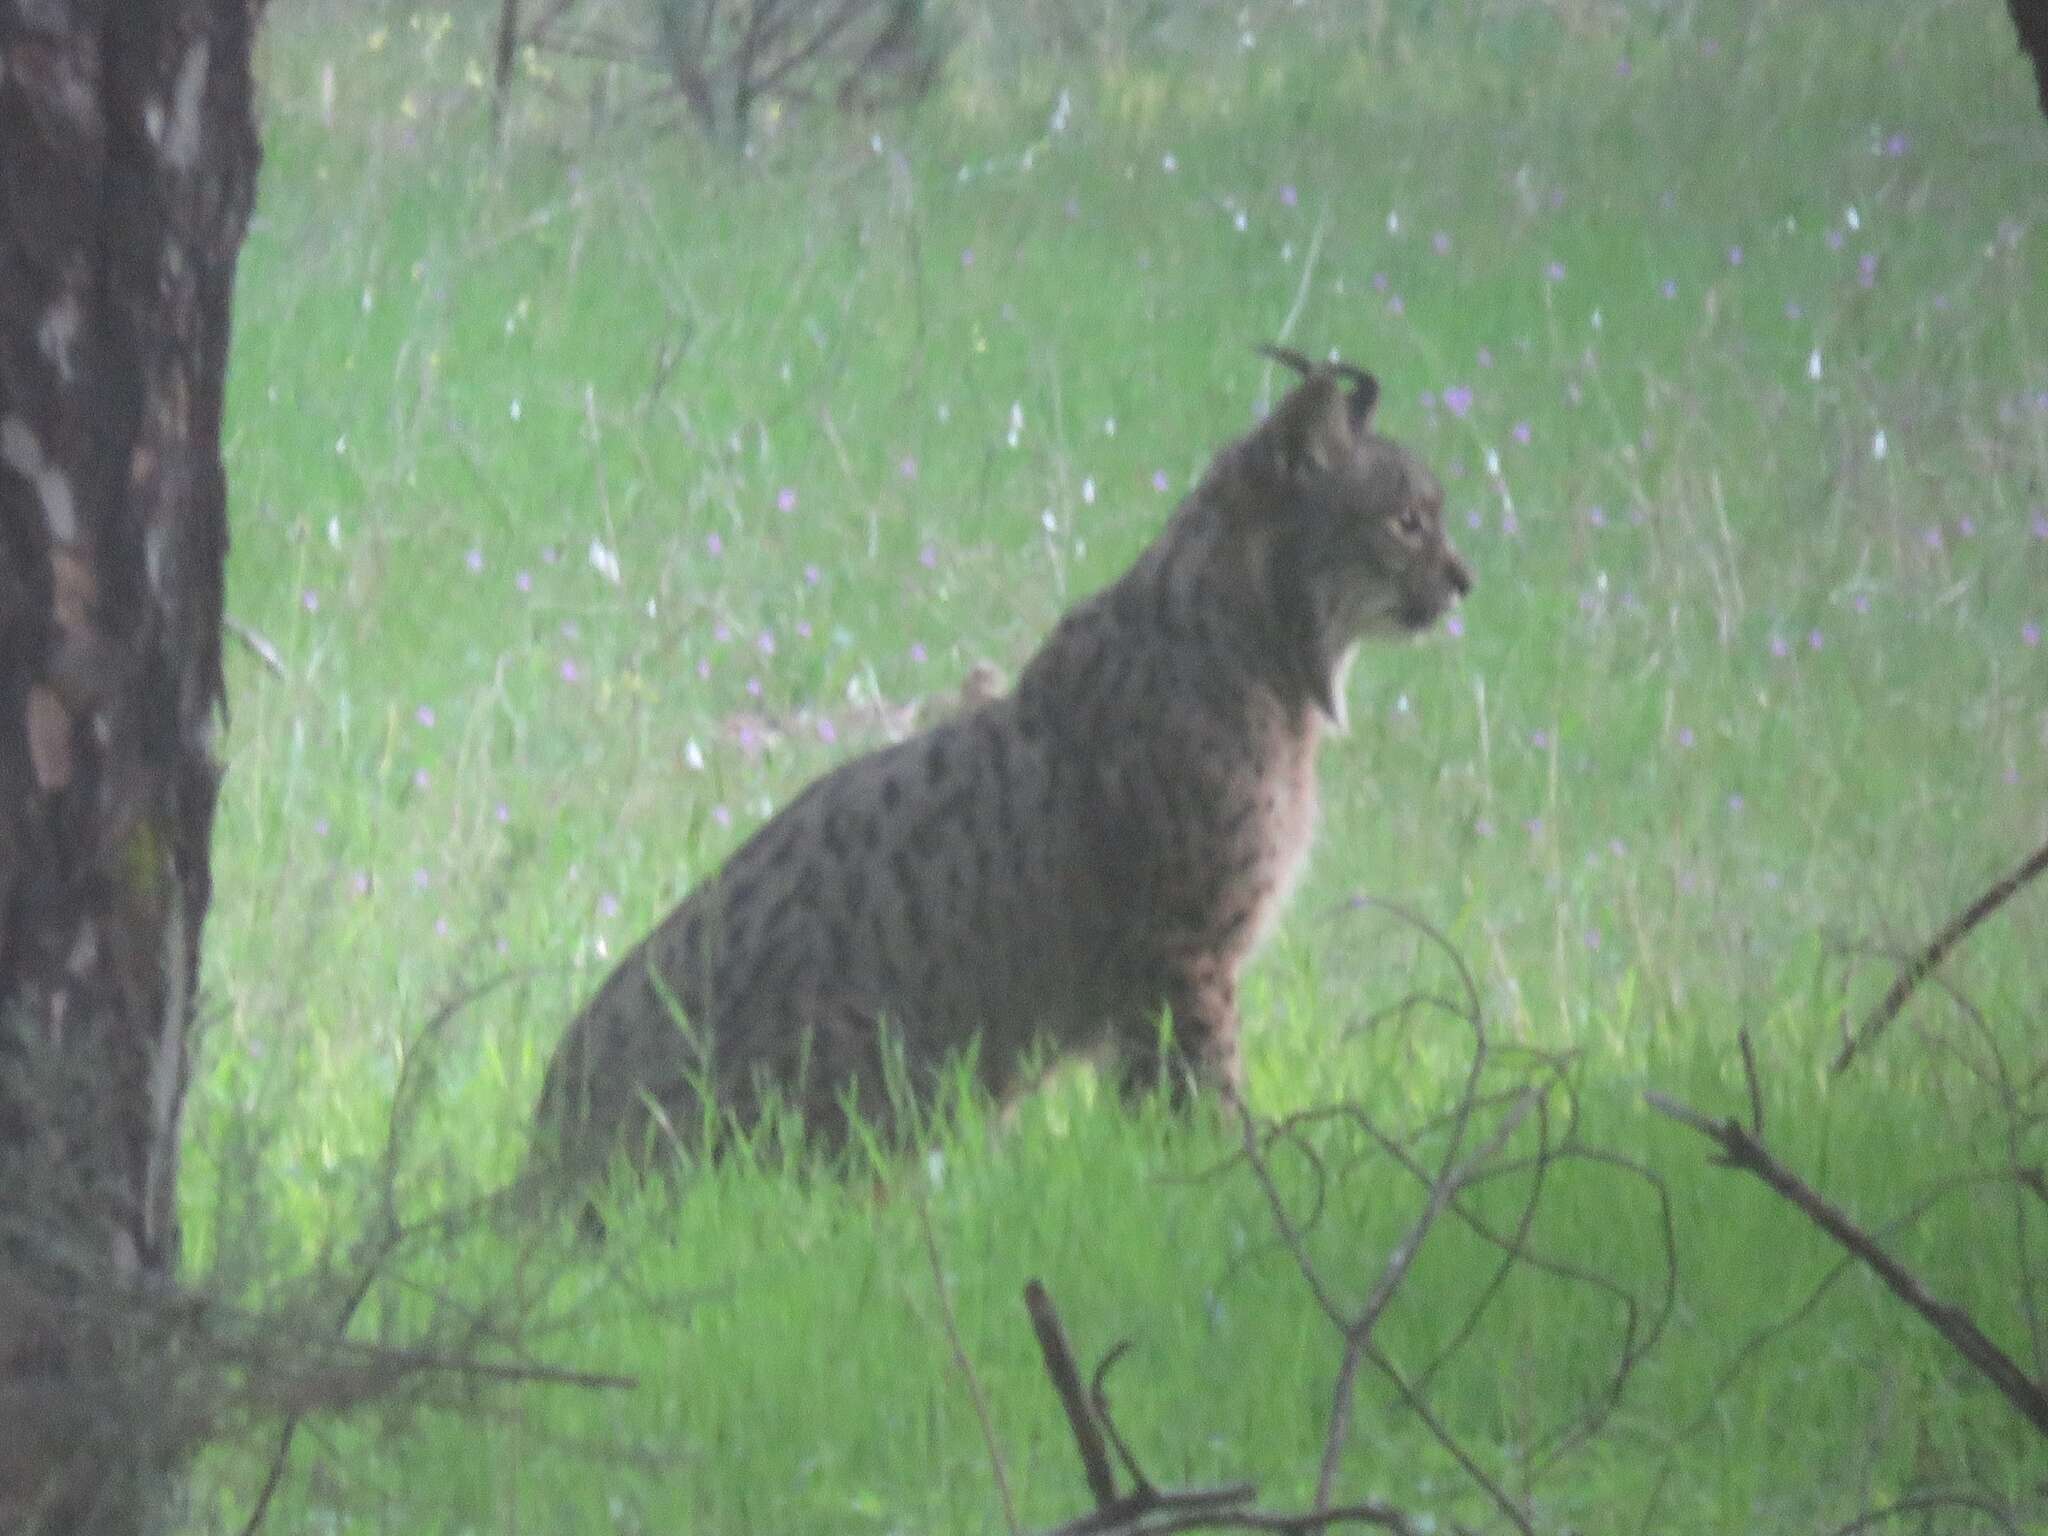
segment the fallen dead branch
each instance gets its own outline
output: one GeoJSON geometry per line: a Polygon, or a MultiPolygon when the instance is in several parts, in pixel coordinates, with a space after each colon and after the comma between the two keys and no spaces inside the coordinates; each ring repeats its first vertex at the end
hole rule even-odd
{"type": "Polygon", "coordinates": [[[1147,1477],[1113,1423],[1105,1387],[1106,1375],[1128,1347],[1120,1342],[1103,1357],[1088,1395],[1082,1393],[1079,1371],[1055,1305],[1040,1281],[1028,1281],[1024,1294],[1048,1376],[1062,1405],[1096,1508],[1046,1532],[1043,1536],[1159,1536],[1192,1530],[1239,1530],[1310,1533],[1346,1526],[1390,1530],[1401,1536],[1419,1536],[1426,1526],[1393,1506],[1375,1500],[1289,1512],[1260,1509],[1255,1484],[1247,1481],[1204,1487],[1160,1488],[1147,1477]],[[1119,1495],[1109,1462],[1108,1443],[1114,1443],[1133,1487],[1119,1495]]]}
{"type": "Polygon", "coordinates": [[[1921,1279],[1889,1253],[1869,1232],[1776,1159],[1756,1137],[1731,1118],[1717,1121],[1661,1093],[1652,1090],[1644,1095],[1651,1107],[1718,1145],[1722,1163],[1758,1178],[1877,1276],[1891,1292],[1931,1325],[2044,1436],[2048,1438],[2048,1386],[2033,1378],[1986,1334],[1967,1310],[1936,1298],[1921,1279]]]}

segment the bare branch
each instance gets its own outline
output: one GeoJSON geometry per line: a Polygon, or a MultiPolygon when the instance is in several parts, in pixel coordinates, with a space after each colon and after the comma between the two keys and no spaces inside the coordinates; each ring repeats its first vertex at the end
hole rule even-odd
{"type": "Polygon", "coordinates": [[[1892,1023],[1918,987],[1966,936],[2048,868],[2048,844],[2043,845],[2003,878],[1990,887],[1939,932],[1896,979],[1876,1008],[1852,1034],[1846,1029],[1843,1044],[1830,1069],[1839,1074],[1892,1023]]]}
{"type": "Polygon", "coordinates": [[[1890,1255],[1869,1233],[1778,1161],[1755,1138],[1732,1119],[1716,1121],[1662,1093],[1651,1091],[1644,1096],[1651,1107],[1718,1145],[1726,1165],[1755,1175],[1874,1273],[1897,1297],[1924,1318],[2044,1436],[2048,1438],[2048,1388],[2033,1379],[1986,1335],[1966,1310],[1938,1300],[1918,1277],[1890,1255]]]}
{"type": "Polygon", "coordinates": [[[1738,1030],[1738,1042],[1751,1111],[1750,1129],[1752,1134],[1760,1138],[1764,1132],[1764,1107],[1753,1041],[1747,1025],[1738,1030]]]}
{"type": "Polygon", "coordinates": [[[1083,1466],[1085,1477],[1099,1510],[1109,1509],[1117,1500],[1114,1476],[1101,1432],[1095,1421],[1057,1311],[1043,1285],[1035,1278],[1026,1282],[1024,1298],[1049,1378],[1061,1402],[1083,1466]]]}
{"type": "Polygon", "coordinates": [[[1258,1509],[1256,1484],[1244,1481],[1210,1487],[1159,1489],[1145,1477],[1110,1418],[1103,1380],[1127,1346],[1119,1343],[1094,1372],[1093,1408],[1082,1398],[1079,1374],[1057,1310],[1045,1288],[1035,1279],[1026,1283],[1025,1299],[1049,1374],[1066,1412],[1096,1506],[1094,1510],[1043,1533],[1047,1536],[1165,1536],[1169,1533],[1197,1529],[1316,1533],[1339,1526],[1367,1526],[1394,1531],[1400,1536],[1420,1536],[1416,1524],[1398,1509],[1374,1500],[1289,1514],[1258,1509]],[[1116,1495],[1102,1436],[1105,1432],[1117,1447],[1136,1485],[1131,1493],[1116,1495]]]}

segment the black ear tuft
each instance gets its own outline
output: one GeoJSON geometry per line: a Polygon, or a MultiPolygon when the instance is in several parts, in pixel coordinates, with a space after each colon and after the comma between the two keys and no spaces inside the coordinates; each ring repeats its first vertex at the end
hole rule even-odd
{"type": "Polygon", "coordinates": [[[1335,364],[1332,371],[1352,384],[1346,402],[1352,427],[1355,433],[1363,431],[1368,423],[1380,395],[1380,387],[1376,378],[1364,370],[1348,364],[1335,364]]]}
{"type": "Polygon", "coordinates": [[[1259,343],[1256,350],[1262,355],[1291,369],[1304,378],[1311,376],[1318,367],[1298,351],[1273,343],[1259,343]]]}
{"type": "Polygon", "coordinates": [[[1260,354],[1293,370],[1305,380],[1323,373],[1345,381],[1350,385],[1346,401],[1350,425],[1354,433],[1363,432],[1376,406],[1380,393],[1379,383],[1372,374],[1354,365],[1345,363],[1316,364],[1297,350],[1272,343],[1261,343],[1256,348],[1260,354]]]}

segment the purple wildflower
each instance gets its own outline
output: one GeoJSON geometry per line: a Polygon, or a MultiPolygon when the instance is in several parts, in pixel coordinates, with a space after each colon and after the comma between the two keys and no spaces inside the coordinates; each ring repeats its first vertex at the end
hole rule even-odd
{"type": "Polygon", "coordinates": [[[1512,427],[1512,434],[1518,443],[1527,446],[1532,440],[1532,427],[1528,421],[1519,421],[1512,427]]]}
{"type": "Polygon", "coordinates": [[[1442,399],[1445,406],[1454,416],[1462,419],[1467,415],[1473,405],[1473,391],[1464,385],[1449,385],[1442,390],[1442,399]]]}
{"type": "Polygon", "coordinates": [[[793,511],[797,505],[798,499],[796,491],[792,488],[785,486],[779,490],[776,503],[779,511],[786,513],[793,511]]]}
{"type": "Polygon", "coordinates": [[[421,727],[431,729],[437,724],[437,716],[432,706],[424,703],[415,708],[415,719],[421,727]]]}
{"type": "Polygon", "coordinates": [[[1152,476],[1152,485],[1155,491],[1161,493],[1168,491],[1170,483],[1165,469],[1156,469],[1152,476]]]}
{"type": "Polygon", "coordinates": [[[473,547],[465,555],[465,562],[468,569],[473,573],[481,573],[485,567],[485,558],[481,549],[473,547]]]}
{"type": "Polygon", "coordinates": [[[722,554],[724,546],[722,538],[718,532],[713,531],[707,534],[705,542],[707,552],[710,557],[717,558],[722,554]]]}
{"type": "Polygon", "coordinates": [[[1291,183],[1285,183],[1279,189],[1279,200],[1283,206],[1291,209],[1297,206],[1299,198],[1298,191],[1295,185],[1291,183]]]}

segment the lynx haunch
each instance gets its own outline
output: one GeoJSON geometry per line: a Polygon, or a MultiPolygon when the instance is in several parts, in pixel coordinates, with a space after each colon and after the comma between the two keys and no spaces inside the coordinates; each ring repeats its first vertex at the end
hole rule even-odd
{"type": "Polygon", "coordinates": [[[1370,429],[1378,386],[1368,373],[1268,349],[1303,377],[1262,424],[1225,448],[1131,569],[1062,617],[1007,695],[978,703],[917,736],[838,765],[760,828],[623,960],[565,1034],[540,1097],[538,1157],[589,1172],[620,1148],[637,1155],[700,1137],[709,1095],[718,1119],[752,1123],[770,1092],[798,1110],[814,1143],[842,1145],[854,1113],[887,1136],[908,1093],[928,1095],[943,1065],[971,1047],[979,1079],[998,1097],[1017,1091],[1040,1055],[1114,1050],[1126,1089],[1204,1081],[1229,1094],[1240,1084],[1238,972],[1277,916],[1308,852],[1315,819],[1314,753],[1325,730],[1344,725],[1343,678],[1360,641],[1427,630],[1473,582],[1444,533],[1440,483],[1411,451],[1370,429]]]}

